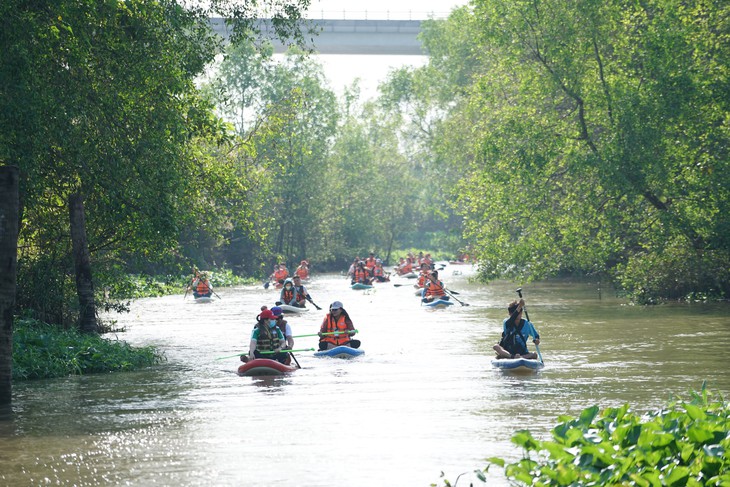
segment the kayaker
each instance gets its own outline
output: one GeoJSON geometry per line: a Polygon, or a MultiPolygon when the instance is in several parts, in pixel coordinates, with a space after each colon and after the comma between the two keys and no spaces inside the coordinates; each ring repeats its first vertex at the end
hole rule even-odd
{"type": "Polygon", "coordinates": [[[422,263],[420,267],[420,271],[418,279],[414,287],[418,289],[425,287],[429,279],[429,275],[431,271],[431,269],[427,263],[422,263]]]}
{"type": "Polygon", "coordinates": [[[291,279],[287,279],[284,281],[284,285],[281,291],[279,301],[275,304],[279,305],[284,304],[291,306],[296,306],[300,307],[297,302],[297,294],[294,285],[293,281],[291,279]]]}
{"type": "Polygon", "coordinates": [[[319,346],[319,350],[326,350],[334,348],[338,346],[348,346],[354,348],[360,348],[361,341],[352,339],[350,337],[356,333],[353,323],[343,305],[340,301],[334,301],[329,308],[329,312],[324,319],[318,334],[320,338],[319,346]],[[340,332],[340,334],[324,335],[326,333],[333,333],[340,332]]]}
{"type": "Polygon", "coordinates": [[[293,287],[295,295],[295,306],[302,308],[306,307],[306,301],[312,302],[312,298],[303,284],[299,276],[295,275],[292,279],[293,279],[293,287]]]}
{"type": "Polygon", "coordinates": [[[372,285],[372,280],[366,267],[364,261],[360,261],[355,269],[351,284],[356,284],[356,283],[368,285],[372,285]]]}
{"type": "Polygon", "coordinates": [[[538,359],[537,353],[529,351],[527,347],[527,340],[531,336],[536,345],[540,345],[540,339],[539,334],[532,323],[526,319],[522,318],[522,314],[525,304],[524,298],[519,300],[511,302],[508,306],[509,317],[503,320],[503,329],[501,341],[493,347],[497,354],[497,358],[515,358],[538,359]]]}
{"type": "Polygon", "coordinates": [[[212,289],[206,274],[203,272],[199,273],[196,270],[196,276],[192,284],[192,289],[194,297],[210,297],[212,294],[212,289]]]}
{"type": "Polygon", "coordinates": [[[422,292],[422,302],[432,302],[435,300],[449,300],[449,297],[446,293],[444,283],[438,279],[438,271],[433,270],[427,275],[428,279],[422,292]]]}
{"type": "Polygon", "coordinates": [[[390,281],[389,274],[384,271],[383,267],[382,260],[378,258],[375,263],[375,267],[372,269],[372,273],[373,279],[379,282],[385,282],[390,281]]]}
{"type": "Polygon", "coordinates": [[[252,333],[250,341],[248,358],[244,360],[243,356],[241,361],[246,361],[252,357],[257,358],[263,358],[275,360],[285,364],[289,355],[281,350],[285,343],[285,337],[277,325],[277,321],[272,311],[268,309],[264,309],[257,317],[257,323],[252,333]],[[263,352],[272,352],[276,353],[260,353],[263,352]]]}
{"type": "Polygon", "coordinates": [[[295,272],[295,276],[299,276],[303,281],[307,280],[309,277],[309,267],[308,262],[307,260],[303,260],[299,263],[301,264],[296,268],[295,272]]]}

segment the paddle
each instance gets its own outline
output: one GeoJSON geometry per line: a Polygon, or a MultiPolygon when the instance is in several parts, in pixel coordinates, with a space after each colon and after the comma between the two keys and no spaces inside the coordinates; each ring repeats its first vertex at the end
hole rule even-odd
{"type": "MultiPolygon", "coordinates": [[[[345,334],[350,333],[350,330],[343,332],[342,331],[330,332],[322,333],[322,335],[334,335],[345,334]]],[[[294,336],[291,337],[293,338],[298,338],[316,336],[320,336],[318,335],[320,334],[317,333],[313,334],[309,334],[294,336]]],[[[356,334],[358,331],[356,328],[354,331],[356,334]]]]}
{"type": "Polygon", "coordinates": [[[292,358],[296,364],[299,369],[301,369],[301,367],[298,361],[292,352],[290,350],[289,354],[292,358]]]}
{"type": "Polygon", "coordinates": [[[185,300],[188,293],[192,287],[193,281],[194,283],[195,276],[193,275],[190,282],[186,288],[185,295],[184,293],[184,298],[185,300]]]}
{"type": "MultiPolygon", "coordinates": [[[[243,355],[247,355],[247,352],[241,352],[236,354],[222,357],[219,357],[213,360],[219,360],[236,357],[239,357],[243,355]]],[[[313,351],[316,349],[312,348],[307,348],[309,349],[286,350],[281,350],[284,352],[298,352],[309,351],[313,351]]],[[[276,353],[274,352],[260,352],[263,353],[276,353]]]]}
{"type": "Polygon", "coordinates": [[[320,307],[315,303],[313,301],[311,298],[311,297],[308,296],[306,299],[318,310],[319,310],[323,309],[320,307]]]}
{"type": "Polygon", "coordinates": [[[288,350],[281,350],[280,352],[272,351],[260,351],[261,354],[274,354],[284,352],[292,353],[293,352],[312,351],[316,350],[313,348],[308,348],[308,349],[288,350]]]}
{"type": "MultiPolygon", "coordinates": [[[[542,364],[543,363],[544,364],[541,353],[539,349],[539,346],[536,342],[535,344],[533,339],[533,342],[535,345],[538,356],[542,364]]],[[[528,312],[527,311],[526,307],[527,306],[523,307],[527,321],[530,321],[528,312]]],[[[522,299],[522,288],[519,288],[515,291],[517,292],[519,297],[522,299]]]]}
{"type": "Polygon", "coordinates": [[[444,291],[452,297],[462,306],[471,306],[467,303],[464,303],[454,296],[453,292],[445,288],[444,287],[444,291]]]}

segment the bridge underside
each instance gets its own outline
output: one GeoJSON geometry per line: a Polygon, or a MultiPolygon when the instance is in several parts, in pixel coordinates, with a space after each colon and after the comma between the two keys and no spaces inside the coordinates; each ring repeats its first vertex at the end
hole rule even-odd
{"type": "MultiPolygon", "coordinates": [[[[306,46],[321,54],[424,55],[424,51],[420,42],[417,37],[421,29],[421,20],[328,20],[309,20],[301,31],[306,32],[309,27],[316,33],[312,35],[305,35],[306,46]]],[[[215,31],[224,37],[228,37],[229,29],[222,18],[210,19],[215,31]]],[[[258,25],[264,35],[273,37],[273,28],[265,21],[261,21],[258,25]]],[[[280,53],[285,51],[286,47],[277,39],[272,39],[275,52],[280,53]]]]}

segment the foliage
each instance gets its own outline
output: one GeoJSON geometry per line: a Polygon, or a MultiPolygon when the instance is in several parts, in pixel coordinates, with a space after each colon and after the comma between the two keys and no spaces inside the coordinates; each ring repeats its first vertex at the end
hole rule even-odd
{"type": "Polygon", "coordinates": [[[642,3],[550,0],[476,0],[469,9],[459,9],[445,22],[428,23],[422,39],[433,57],[419,75],[431,79],[430,99],[439,116],[429,147],[438,162],[463,174],[449,200],[464,221],[464,236],[480,262],[483,279],[502,277],[540,278],[563,273],[608,273],[634,295],[649,290],[653,296],[667,298],[682,294],[730,295],[726,266],[730,253],[730,203],[727,150],[730,134],[727,119],[730,81],[728,3],[712,1],[688,5],[672,0],[653,0],[642,3]],[[661,278],[653,282],[646,262],[673,266],[660,270],[679,281],[666,287],[661,278]],[[681,256],[690,256],[689,262],[703,263],[698,269],[690,268],[681,256]]]}
{"type": "Polygon", "coordinates": [[[118,371],[127,371],[155,365],[164,361],[164,357],[153,347],[133,347],[123,341],[104,338],[94,334],[83,334],[74,329],[67,330],[32,319],[17,319],[14,326],[13,343],[13,380],[23,380],[58,377],[118,371]]]}
{"type": "Polygon", "coordinates": [[[511,440],[524,449],[524,457],[517,462],[509,463],[500,458],[489,458],[490,465],[503,466],[507,477],[514,485],[553,486],[632,485],[645,487],[674,486],[717,486],[730,484],[730,406],[721,398],[713,399],[713,395],[703,387],[700,393],[692,393],[690,401],[679,399],[668,402],[666,406],[644,415],[632,412],[627,404],[621,407],[599,410],[598,406],[586,407],[577,418],[563,416],[552,432],[552,440],[537,440],[527,431],[518,431],[511,440]]]}

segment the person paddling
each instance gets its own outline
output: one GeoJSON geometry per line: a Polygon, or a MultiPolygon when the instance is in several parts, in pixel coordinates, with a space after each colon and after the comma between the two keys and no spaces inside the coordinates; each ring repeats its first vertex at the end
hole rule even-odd
{"type": "Polygon", "coordinates": [[[356,333],[353,323],[349,316],[342,303],[338,301],[335,301],[330,305],[329,312],[324,319],[318,334],[320,338],[319,347],[320,351],[334,348],[338,346],[348,346],[354,348],[359,348],[362,342],[350,338],[356,333]],[[341,332],[337,334],[330,334],[334,332],[341,332]]]}
{"type": "Polygon", "coordinates": [[[446,293],[444,283],[438,279],[438,271],[432,271],[427,275],[428,279],[422,292],[422,302],[427,303],[432,302],[435,300],[449,300],[449,297],[446,293]]]}
{"type": "Polygon", "coordinates": [[[537,353],[529,351],[527,347],[527,340],[531,336],[535,345],[540,345],[540,339],[539,334],[532,323],[526,319],[522,318],[522,314],[526,302],[522,299],[509,303],[508,307],[509,317],[503,320],[503,328],[502,337],[499,343],[493,346],[498,358],[513,358],[538,359],[537,353]]]}
{"type": "Polygon", "coordinates": [[[277,326],[277,321],[273,312],[268,309],[264,309],[257,317],[257,323],[252,333],[250,341],[248,358],[244,355],[241,356],[241,361],[246,362],[252,358],[263,358],[275,360],[285,364],[289,355],[281,350],[285,343],[285,338],[282,332],[277,326]],[[263,352],[275,352],[273,353],[261,353],[263,352]]]}

